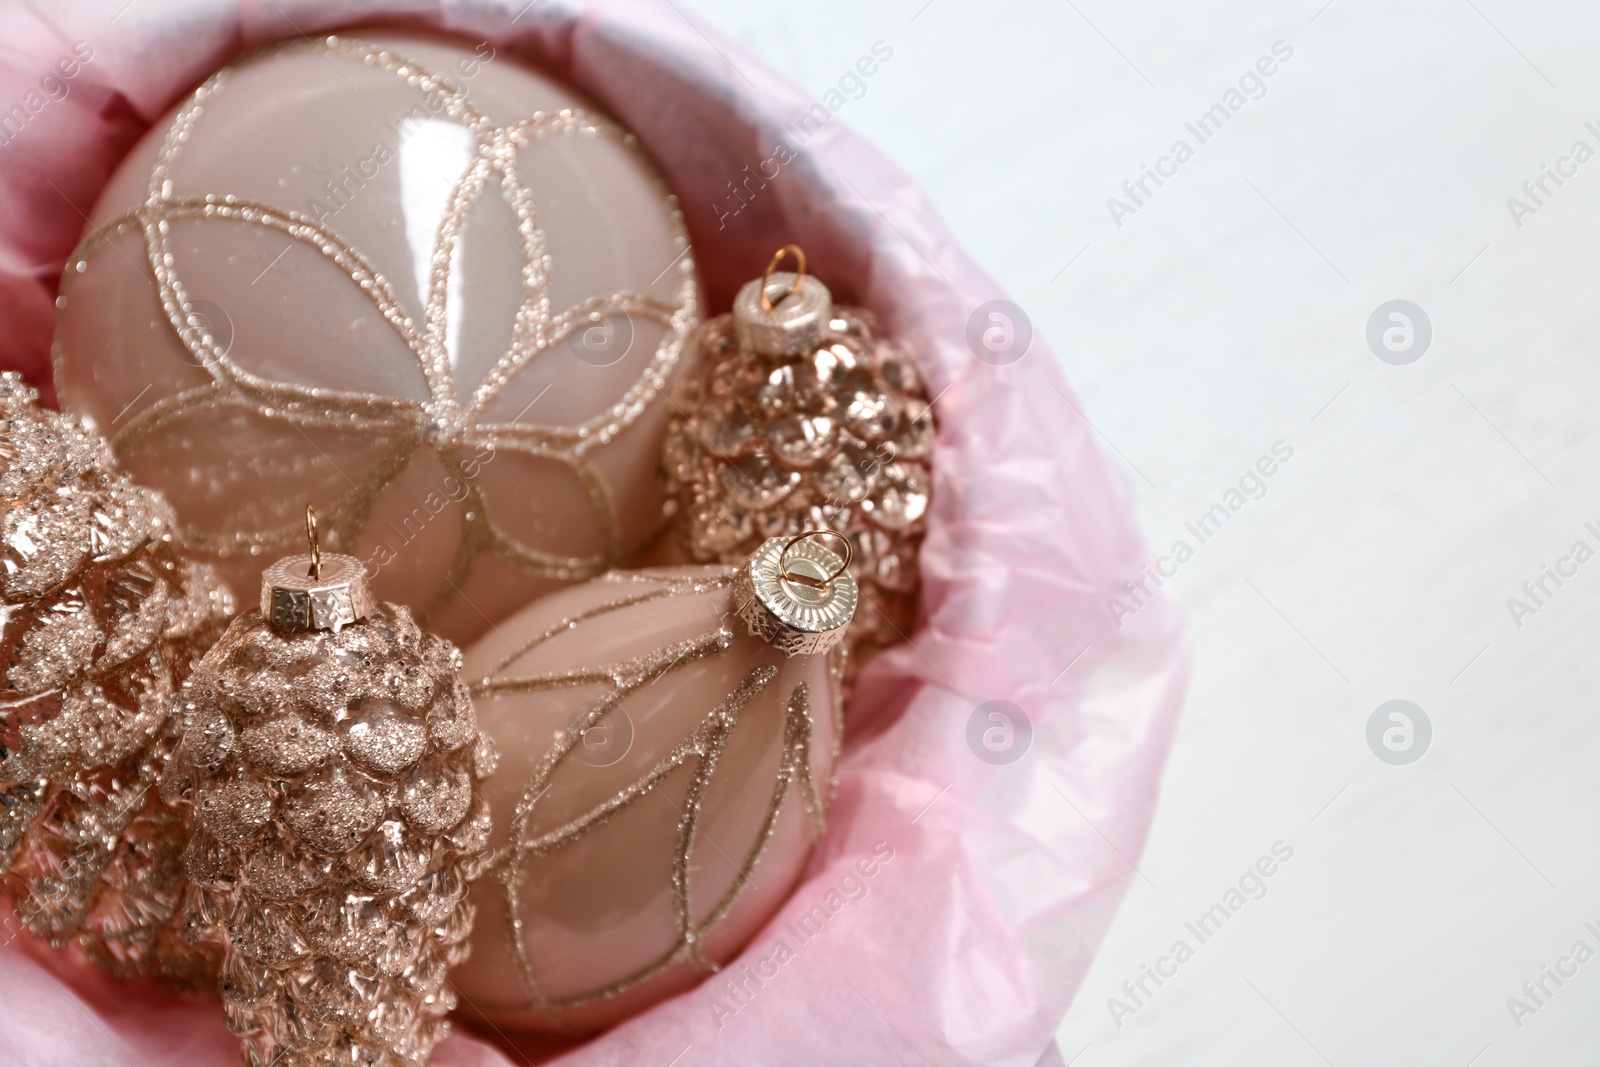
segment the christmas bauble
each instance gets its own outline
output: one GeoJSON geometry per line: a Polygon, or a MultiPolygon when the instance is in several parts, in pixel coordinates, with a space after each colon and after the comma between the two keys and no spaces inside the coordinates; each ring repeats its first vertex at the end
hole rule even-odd
{"type": "Polygon", "coordinates": [[[433,631],[463,643],[543,592],[602,571],[647,542],[665,521],[655,470],[666,417],[663,389],[677,371],[698,307],[693,257],[676,203],[634,137],[575,93],[491,47],[382,34],[372,42],[332,37],[291,41],[230,63],[154,127],[114,174],[64,275],[55,350],[62,401],[109,436],[124,468],[171,499],[182,545],[249,589],[266,559],[297,543],[301,502],[316,504],[329,548],[361,557],[381,598],[410,606],[433,631]]]}
{"type": "Polygon", "coordinates": [[[821,581],[843,569],[841,559],[812,539],[785,550],[785,541],[772,541],[739,571],[710,567],[616,572],[544,599],[505,622],[466,653],[466,667],[481,720],[503,750],[502,769],[486,790],[495,811],[495,867],[472,889],[480,914],[471,961],[452,975],[466,1005],[501,1028],[580,1031],[606,1026],[702,979],[739,950],[785,899],[824,823],[839,740],[839,640],[855,608],[856,584],[842,573],[819,588],[789,583],[783,570],[821,581]]]}
{"type": "Polygon", "coordinates": [[[931,488],[930,457],[935,434],[934,413],[914,364],[882,332],[869,311],[834,305],[830,291],[805,271],[774,273],[781,251],[764,276],[743,286],[730,313],[705,323],[692,340],[696,361],[677,387],[663,460],[664,477],[678,500],[677,534],[692,560],[732,562],[743,558],[765,539],[825,526],[846,532],[853,546],[852,572],[867,604],[857,614],[849,642],[856,651],[883,648],[905,640],[914,623],[920,577],[917,554],[924,533],[931,488]]]}
{"type": "Polygon", "coordinates": [[[0,784],[0,887],[31,931],[58,944],[76,943],[104,968],[120,976],[146,975],[186,986],[205,980],[215,961],[186,941],[176,920],[183,890],[184,813],[163,802],[154,787],[178,738],[169,708],[180,682],[233,613],[233,598],[207,565],[181,560],[171,540],[172,511],[159,495],[136,486],[114,467],[109,449],[77,419],[37,408],[35,392],[15,374],[0,375],[0,784]]]}
{"type": "Polygon", "coordinates": [[[446,970],[464,959],[474,911],[464,892],[488,858],[489,814],[478,783],[492,771],[495,750],[477,729],[468,692],[456,675],[462,656],[449,642],[420,631],[406,608],[373,601],[357,558],[294,556],[267,569],[260,608],[238,616],[183,687],[184,735],[162,788],[191,802],[197,816],[184,858],[190,880],[189,919],[197,936],[221,944],[223,1007],[250,1067],[336,1064],[421,1067],[448,1026],[444,1017],[455,1005],[446,970]]]}

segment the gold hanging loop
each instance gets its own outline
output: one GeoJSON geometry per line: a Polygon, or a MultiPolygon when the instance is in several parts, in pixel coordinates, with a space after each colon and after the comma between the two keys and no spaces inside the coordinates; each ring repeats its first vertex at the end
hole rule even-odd
{"type": "Polygon", "coordinates": [[[790,539],[785,545],[779,557],[779,567],[780,575],[785,581],[819,589],[825,588],[848,569],[853,557],[853,550],[850,540],[840,532],[827,528],[804,531],[790,539]],[[786,561],[790,550],[798,543],[807,538],[830,536],[843,545],[844,550],[841,564],[828,576],[821,578],[789,570],[786,561]]]}
{"type": "Polygon", "coordinates": [[[306,576],[320,582],[322,578],[322,567],[317,522],[313,506],[307,502],[306,509],[306,527],[311,561],[311,565],[306,576]]]}
{"type": "Polygon", "coordinates": [[[792,254],[796,260],[797,268],[794,282],[787,296],[798,296],[801,290],[801,281],[807,271],[807,260],[803,250],[798,244],[786,244],[774,254],[764,272],[761,291],[761,302],[764,310],[771,312],[775,306],[768,293],[768,284],[773,273],[786,255],[792,254]]]}

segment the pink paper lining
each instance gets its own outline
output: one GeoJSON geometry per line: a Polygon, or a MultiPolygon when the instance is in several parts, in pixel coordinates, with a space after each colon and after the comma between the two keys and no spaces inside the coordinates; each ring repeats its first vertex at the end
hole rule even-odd
{"type": "MultiPolygon", "coordinates": [[[[0,8],[0,103],[22,100],[78,40],[94,48],[63,99],[44,102],[0,153],[0,363],[46,385],[55,282],[100,188],[124,151],[178,96],[243,48],[385,17],[487,39],[570,80],[640,134],[681,196],[712,311],[722,310],[779,244],[798,240],[840,300],[868,305],[915,354],[939,400],[935,498],[922,558],[925,616],[910,642],[873,662],[857,687],[831,825],[792,900],[723,974],[552,1060],[561,1064],[974,1064],[1030,1067],[1049,1056],[1053,1032],[1104,935],[1143,845],[1183,689],[1186,657],[1178,619],[1159,601],[1117,630],[1104,605],[1145,559],[1122,479],[1108,468],[1044,343],[1007,368],[978,362],[964,340],[971,311],[1000,292],[958,249],[921,193],[893,164],[837,120],[829,121],[736,216],[725,216],[727,188],[795,137],[783,127],[814,102],[666,0],[421,3],[190,0],[181,4],[137,0],[107,25],[118,4],[56,4],[47,15],[15,3],[0,8]],[[996,768],[975,758],[966,741],[969,717],[990,699],[1023,707],[1034,726],[1031,747],[1019,762],[996,768]]],[[[109,981],[21,938],[0,952],[0,1044],[8,1064],[229,1065],[237,1055],[216,1008],[109,981]]],[[[497,1067],[522,1060],[459,1028],[434,1056],[439,1065],[497,1067]]]]}

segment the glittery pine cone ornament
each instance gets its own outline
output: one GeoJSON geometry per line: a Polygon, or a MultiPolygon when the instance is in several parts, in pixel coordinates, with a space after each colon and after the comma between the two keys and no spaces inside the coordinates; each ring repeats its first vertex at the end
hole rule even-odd
{"type": "Polygon", "coordinates": [[[742,562],[766,539],[826,528],[846,532],[855,551],[851,572],[868,607],[857,613],[848,642],[853,650],[887,647],[904,639],[914,620],[919,585],[918,554],[931,487],[928,461],[935,433],[934,416],[919,375],[905,353],[883,336],[869,311],[834,306],[828,288],[805,272],[804,256],[795,245],[775,255],[766,275],[743,286],[730,313],[706,323],[695,337],[699,357],[677,390],[663,458],[664,478],[678,501],[678,530],[690,556],[697,561],[742,562]],[[798,258],[798,273],[773,272],[787,251],[798,258]]]}
{"type": "Polygon", "coordinates": [[[226,1015],[248,1065],[422,1065],[449,1026],[444,1017],[456,1004],[446,970],[465,959],[474,913],[465,889],[489,861],[489,810],[478,789],[497,756],[478,728],[466,687],[457,680],[462,656],[451,643],[420,630],[406,608],[372,601],[360,560],[333,554],[282,559],[264,574],[261,608],[239,616],[191,676],[183,695],[185,734],[164,789],[191,797],[197,814],[185,861],[191,883],[190,916],[197,936],[218,938],[223,948],[221,987],[226,1015]]]}
{"type": "Polygon", "coordinates": [[[75,943],[102,967],[119,976],[147,975],[180,985],[198,985],[215,968],[212,960],[185,939],[177,921],[184,888],[181,856],[187,834],[185,813],[163,802],[155,786],[179,737],[168,715],[180,682],[233,613],[233,598],[208,567],[180,559],[171,539],[172,513],[164,499],[118,473],[107,444],[76,418],[37,407],[37,393],[12,372],[0,375],[0,769],[0,885],[26,927],[59,946],[75,943]]]}

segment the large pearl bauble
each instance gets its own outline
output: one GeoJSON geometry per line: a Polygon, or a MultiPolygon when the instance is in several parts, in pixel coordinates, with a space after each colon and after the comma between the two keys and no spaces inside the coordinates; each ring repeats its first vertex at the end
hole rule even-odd
{"type": "Polygon", "coordinates": [[[495,866],[472,889],[479,911],[470,960],[452,974],[464,1006],[505,1028],[582,1031],[610,1024],[698,981],[735,954],[785,900],[821,828],[837,753],[837,675],[829,652],[786,656],[730,611],[731,572],[721,567],[616,573],[551,596],[501,624],[467,651],[465,668],[482,727],[499,745],[503,762],[485,789],[494,819],[495,866]]]}
{"type": "Polygon", "coordinates": [[[664,500],[653,476],[665,420],[663,395],[698,311],[693,262],[677,206],[634,138],[571,91],[490,48],[381,34],[376,43],[336,38],[290,42],[231,64],[154,127],[114,175],[96,207],[89,236],[64,275],[56,358],[63,402],[109,436],[124,467],[141,482],[165,491],[177,511],[182,543],[246,587],[265,559],[297,544],[307,501],[322,515],[324,544],[365,560],[378,598],[410,605],[433,630],[464,644],[539,594],[598,572],[645,544],[662,525],[664,500]]]}

